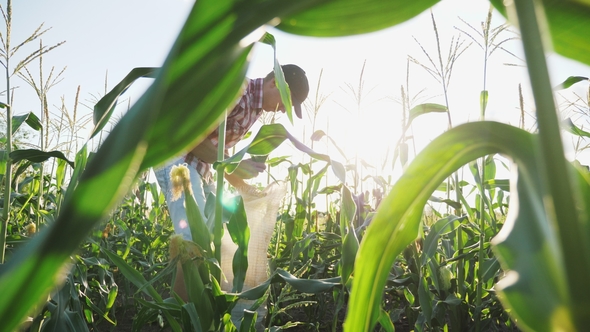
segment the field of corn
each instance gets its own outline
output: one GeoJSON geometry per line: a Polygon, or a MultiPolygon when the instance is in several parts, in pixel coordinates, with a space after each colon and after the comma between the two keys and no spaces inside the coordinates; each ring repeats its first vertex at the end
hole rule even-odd
{"type": "MultiPolygon", "coordinates": [[[[586,76],[571,76],[558,87],[551,86],[546,61],[547,48],[590,66],[590,6],[588,1],[492,0],[490,5],[508,18],[511,25],[492,26],[492,12],[482,14],[482,27],[463,25],[450,45],[440,45],[434,14],[431,27],[438,50],[410,56],[408,61],[437,80],[446,101],[453,66],[467,47],[480,47],[485,63],[509,42],[522,43],[534,102],[527,111],[521,94],[519,126],[486,120],[487,94],[485,77],[481,87],[479,120],[453,127],[449,104],[418,103],[402,85],[400,103],[404,114],[401,135],[393,138],[382,165],[370,165],[340,149],[339,143],[313,121],[327,96],[312,90],[306,108],[312,119],[310,137],[302,139],[268,117],[242,148],[214,164],[216,172],[231,172],[246,154],[266,160],[268,172],[251,183],[261,189],[279,184],[287,191],[270,216],[275,227],[262,256],[268,259],[268,276],[251,286],[247,271],[260,267],[247,264],[255,255],[250,238],[257,238],[256,220],[248,220],[246,194],[239,195],[219,177],[215,194],[208,197],[204,221],[198,213],[188,215],[194,243],[175,238],[165,202],[150,169],[199,142],[213,125],[217,125],[243,83],[253,43],[243,44],[244,37],[257,30],[256,42],[276,47],[274,36],[257,29],[276,17],[282,18],[275,28],[296,35],[334,37],[377,31],[407,21],[432,7],[438,1],[324,0],[198,0],[161,68],[130,68],[127,76],[94,104],[92,117],[77,116],[78,95],[73,110],[64,110],[57,118],[49,112],[47,92],[60,81],[61,71],[42,72],[44,55],[62,44],[42,45],[30,54],[19,52],[25,45],[39,41],[48,30],[36,29],[28,40],[11,42],[12,2],[0,5],[5,27],[0,36],[0,62],[6,75],[3,95],[0,164],[2,210],[0,240],[0,331],[481,331],[585,331],[590,322],[590,192],[590,171],[577,160],[566,160],[561,135],[578,156],[588,147],[586,130],[590,92],[557,105],[554,94],[589,83],[586,76]],[[413,121],[434,115],[448,114],[448,129],[415,154],[413,121]],[[140,77],[153,78],[153,83],[116,123],[111,119],[116,105],[131,84],[140,77]],[[40,116],[11,108],[15,81],[24,82],[39,96],[40,116]],[[181,264],[189,299],[187,303],[171,290],[177,264],[181,264]],[[277,152],[284,143],[303,154],[304,163],[277,152]],[[236,250],[222,257],[222,233],[229,233],[236,250]],[[92,129],[89,141],[76,140],[78,130],[90,122],[92,129]],[[30,73],[32,67],[41,68],[39,77],[30,73]],[[320,142],[330,147],[329,153],[318,148],[320,142]],[[399,169],[401,176],[393,178],[390,170],[399,169]],[[232,272],[229,287],[223,276],[232,272]],[[64,134],[72,139],[59,143],[64,134]]],[[[274,67],[285,105],[290,105],[288,90],[276,59],[274,67]]],[[[197,207],[193,198],[186,195],[187,210],[197,207]]],[[[362,95],[349,84],[351,94],[362,95]]],[[[255,187],[250,194],[261,195],[255,187]]]]}

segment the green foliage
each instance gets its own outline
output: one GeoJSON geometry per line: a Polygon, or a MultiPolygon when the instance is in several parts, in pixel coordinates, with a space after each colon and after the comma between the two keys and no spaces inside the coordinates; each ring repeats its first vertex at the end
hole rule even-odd
{"type": "Polygon", "coordinates": [[[131,72],[97,103],[94,107],[93,118],[94,128],[89,138],[96,136],[104,127],[108,122],[114,110],[119,98],[130,86],[134,82],[139,78],[146,77],[154,78],[156,76],[157,68],[133,68],[131,72]]]}
{"type": "MultiPolygon", "coordinates": [[[[586,19],[590,13],[590,9],[587,2],[581,1],[557,1],[543,0],[538,2],[543,6],[547,24],[541,27],[544,29],[548,27],[548,31],[544,31],[551,40],[551,44],[556,52],[566,57],[588,64],[590,64],[590,46],[584,37],[588,28],[590,27],[590,22],[586,19]]],[[[510,10],[514,11],[514,7],[510,8],[506,8],[503,2],[498,0],[489,1],[503,14],[510,13],[510,10]]],[[[513,15],[510,19],[516,19],[513,15]]]]}
{"type": "Polygon", "coordinates": [[[367,310],[353,310],[346,319],[351,321],[347,327],[356,330],[368,330],[377,320],[382,293],[388,274],[379,271],[388,271],[395,259],[418,235],[423,208],[432,193],[444,179],[462,165],[481,156],[498,153],[506,153],[518,160],[531,158],[532,138],[528,133],[509,126],[491,122],[480,122],[459,126],[441,135],[418,155],[414,161],[409,165],[404,174],[396,183],[389,194],[382,203],[379,212],[375,216],[363,239],[358,255],[354,288],[357,292],[351,294],[351,308],[362,302],[367,310]],[[377,251],[382,251],[383,255],[376,257],[372,254],[377,251]]]}
{"type": "MultiPolygon", "coordinates": [[[[310,163],[290,166],[291,198],[280,215],[272,252],[272,272],[266,283],[238,294],[225,294],[210,271],[215,264],[210,252],[196,269],[192,261],[182,262],[191,302],[185,303],[175,296],[165,300],[160,294],[169,288],[163,278],[173,272],[175,263],[168,264],[164,248],[171,232],[158,195],[152,197],[155,203],[150,212],[127,193],[144,170],[199,142],[235,96],[243,81],[252,44],[242,44],[245,37],[277,16],[281,18],[280,30],[312,36],[339,36],[378,30],[407,20],[433,5],[435,1],[315,1],[291,2],[275,0],[238,2],[228,1],[197,1],[161,69],[136,69],[95,107],[95,134],[105,125],[118,98],[137,77],[156,76],[153,85],[119,122],[95,154],[88,154],[86,145],[78,152],[68,188],[64,188],[67,158],[61,152],[21,151],[10,155],[16,163],[14,181],[10,176],[12,165],[7,153],[3,156],[6,181],[3,212],[16,220],[10,224],[6,215],[2,223],[9,260],[0,267],[0,319],[5,329],[15,330],[32,308],[41,307],[31,326],[53,330],[84,329],[82,322],[92,325],[98,320],[116,324],[117,299],[133,298],[137,316],[133,330],[140,330],[143,324],[163,320],[173,329],[236,330],[226,315],[238,298],[259,300],[269,296],[270,325],[277,330],[303,324],[304,318],[294,322],[287,317],[296,308],[317,319],[327,310],[316,305],[329,298],[334,304],[332,329],[351,289],[345,329],[349,331],[372,331],[377,322],[390,332],[402,311],[415,330],[514,328],[511,317],[525,330],[582,330],[589,325],[590,293],[585,277],[590,273],[590,257],[587,203],[590,199],[590,177],[586,170],[571,167],[565,159],[541,41],[549,32],[557,52],[589,64],[587,35],[590,9],[586,2],[568,2],[516,0],[515,4],[537,109],[538,135],[509,126],[485,121],[455,127],[436,139],[408,165],[404,174],[390,189],[388,181],[378,181],[386,194],[377,211],[365,201],[364,193],[352,192],[346,184],[347,169],[341,164],[304,146],[280,125],[264,126],[248,147],[216,165],[231,171],[246,153],[265,157],[285,140],[326,165],[317,172],[310,163]],[[475,207],[471,207],[460,192],[455,200],[438,200],[454,207],[465,208],[467,216],[435,216],[434,221],[424,217],[424,206],[438,199],[431,195],[452,173],[477,158],[499,153],[513,159],[519,172],[510,181],[510,212],[505,222],[495,214],[503,211],[506,180],[496,179],[494,157],[485,158],[482,173],[473,165],[477,194],[475,207]],[[322,223],[312,200],[319,194],[331,195],[340,192],[339,205],[330,206],[322,223]],[[55,180],[46,177],[37,163],[57,156],[60,167],[55,180]],[[320,181],[331,166],[342,185],[320,189],[320,181]],[[544,4],[550,32],[540,31],[544,23],[533,6],[544,4]],[[25,232],[30,223],[38,226],[39,234],[25,232]],[[60,273],[72,264],[76,267],[64,276],[60,273]],[[510,318],[500,306],[498,298],[510,312],[510,318]]],[[[235,219],[231,234],[242,246],[236,257],[237,274],[236,291],[247,267],[248,228],[235,219]]],[[[417,116],[432,112],[448,112],[447,107],[428,103],[409,110],[408,124],[417,116]]],[[[9,115],[8,129],[28,123],[36,130],[41,127],[33,117],[14,119],[9,115]]],[[[401,139],[396,148],[404,166],[408,160],[406,140],[401,139]]],[[[210,243],[201,231],[195,237],[201,249],[211,252],[210,243]]],[[[246,312],[243,329],[251,327],[257,314],[246,312]]],[[[488,94],[484,88],[481,95],[482,111],[487,106],[488,94]]],[[[576,134],[585,137],[585,132],[573,125],[567,127],[576,134]]],[[[456,178],[446,188],[466,187],[456,178]]],[[[585,79],[577,76],[564,83],[565,87],[585,79]]],[[[141,195],[156,191],[144,182],[141,195]]],[[[501,12],[508,12],[500,1],[491,1],[501,12]]],[[[7,152],[12,144],[9,129],[7,152]]],[[[306,326],[317,329],[312,320],[306,326]]]]}
{"type": "MultiPolygon", "coordinates": [[[[513,204],[519,204],[518,215],[508,220],[509,225],[496,240],[496,250],[506,268],[512,271],[498,286],[505,304],[515,311],[511,313],[520,320],[521,327],[533,330],[582,329],[586,326],[587,289],[579,278],[590,265],[586,261],[587,252],[586,209],[578,192],[585,192],[586,183],[577,181],[570,187],[572,169],[566,167],[561,145],[558,132],[555,128],[555,113],[544,57],[537,19],[532,1],[515,1],[538,112],[539,135],[528,137],[508,127],[506,134],[514,137],[509,142],[499,137],[491,138],[485,133],[486,142],[475,142],[462,134],[471,128],[479,128],[479,136],[486,126],[495,127],[484,122],[456,128],[442,135],[420,154],[429,158],[436,154],[438,148],[455,154],[423,161],[419,155],[395,186],[384,203],[389,208],[382,208],[376,216],[361,245],[357,278],[351,300],[351,313],[347,318],[346,328],[352,331],[370,330],[377,320],[381,295],[388,269],[398,253],[418,235],[419,216],[429,194],[454,170],[476,157],[499,152],[509,155],[518,165],[518,183],[512,194],[513,204]],[[379,247],[386,248],[384,256],[375,258],[372,254],[379,247]],[[574,253],[582,254],[583,259],[575,264],[571,258],[574,253]],[[458,151],[452,148],[467,142],[472,142],[458,151]],[[408,194],[408,188],[420,188],[414,193],[408,194]],[[540,298],[541,294],[549,295],[550,300],[540,298]],[[403,197],[398,193],[401,188],[405,189],[403,197]],[[547,197],[552,198],[546,207],[547,197]],[[543,167],[536,169],[540,161],[543,167]],[[519,235],[530,239],[524,241],[519,235]],[[449,139],[456,134],[456,140],[449,139]],[[582,211],[581,218],[576,211],[582,211]]],[[[581,41],[574,47],[570,43],[583,35],[584,22],[573,23],[584,15],[572,15],[573,10],[588,12],[588,7],[579,3],[548,3],[547,8],[552,35],[558,51],[588,63],[587,52],[579,51],[589,44],[581,41]]]]}

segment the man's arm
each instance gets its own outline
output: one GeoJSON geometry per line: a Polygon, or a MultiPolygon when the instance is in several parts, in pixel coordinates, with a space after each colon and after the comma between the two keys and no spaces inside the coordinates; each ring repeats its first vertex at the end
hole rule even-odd
{"type": "Polygon", "coordinates": [[[217,161],[217,147],[209,139],[205,138],[202,142],[190,151],[191,154],[197,158],[207,163],[212,164],[217,161]]]}
{"type": "MultiPolygon", "coordinates": [[[[255,177],[261,172],[266,169],[265,163],[257,162],[250,159],[243,159],[232,174],[242,179],[247,179],[255,177]]],[[[197,158],[207,163],[212,164],[217,160],[217,147],[210,140],[206,139],[190,151],[191,154],[197,158]]]]}

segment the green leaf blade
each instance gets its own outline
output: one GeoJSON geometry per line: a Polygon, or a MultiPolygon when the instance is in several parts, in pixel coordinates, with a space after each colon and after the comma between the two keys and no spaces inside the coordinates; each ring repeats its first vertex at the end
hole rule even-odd
{"type": "Polygon", "coordinates": [[[357,258],[349,312],[345,324],[347,331],[364,331],[371,330],[378,317],[382,293],[387,276],[395,258],[407,245],[417,237],[422,210],[429,197],[443,180],[457,169],[470,161],[482,156],[497,153],[504,153],[516,158],[535,158],[531,155],[532,135],[513,127],[492,122],[481,122],[462,125],[451,130],[438,137],[418,155],[392,189],[390,193],[382,202],[362,241],[357,258]],[[382,255],[374,255],[375,252],[382,252],[382,255]]]}
{"type": "MultiPolygon", "coordinates": [[[[564,56],[584,63],[590,66],[590,43],[587,42],[587,31],[590,31],[590,3],[579,1],[559,1],[543,0],[544,9],[543,11],[547,18],[549,31],[553,47],[556,52],[564,56]]],[[[503,1],[499,0],[490,0],[495,8],[505,16],[507,11],[503,1]]]]}
{"type": "Polygon", "coordinates": [[[431,103],[425,103],[427,104],[423,104],[413,107],[409,112],[409,118],[407,124],[407,125],[411,124],[412,121],[419,116],[430,113],[446,113],[447,111],[447,107],[443,105],[431,103]]]}
{"type": "Polygon", "coordinates": [[[419,0],[410,2],[397,0],[393,1],[367,0],[345,0],[341,1],[327,1],[323,4],[317,5],[313,8],[283,18],[277,28],[289,33],[309,36],[324,37],[333,37],[367,33],[387,28],[406,21],[419,14],[437,3],[437,0],[419,0]]]}

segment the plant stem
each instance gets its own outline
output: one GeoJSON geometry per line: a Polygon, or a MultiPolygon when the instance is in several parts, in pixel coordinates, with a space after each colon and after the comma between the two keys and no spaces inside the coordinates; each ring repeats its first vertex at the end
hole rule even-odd
{"type": "MultiPolygon", "coordinates": [[[[223,207],[222,202],[224,187],[224,177],[225,171],[224,166],[219,166],[217,170],[216,199],[215,211],[214,240],[215,259],[216,258],[218,262],[221,262],[221,242],[223,231],[223,223],[222,219],[223,207]]],[[[224,112],[224,116],[218,127],[218,161],[225,159],[225,136],[227,112],[224,112]]],[[[215,272],[214,275],[219,281],[221,276],[219,272],[215,272]]]]}
{"type": "MultiPolygon", "coordinates": [[[[39,50],[40,55],[39,58],[40,93],[41,111],[41,123],[43,123],[43,120],[46,114],[46,88],[43,84],[43,64],[42,49],[43,51],[42,41],[40,41],[39,50]]],[[[36,230],[39,230],[42,218],[41,211],[43,197],[44,179],[44,163],[40,161],[40,168],[39,189],[38,194],[37,209],[36,230]]],[[[45,131],[44,125],[40,127],[40,150],[44,152],[46,147],[43,141],[43,135],[45,131]]]]}
{"type": "MultiPolygon", "coordinates": [[[[476,309],[477,317],[475,317],[476,323],[476,331],[481,331],[481,308],[483,293],[483,268],[485,253],[484,242],[485,244],[485,202],[486,196],[484,183],[485,179],[486,155],[480,159],[480,184],[481,196],[479,209],[480,211],[479,217],[480,227],[478,265],[477,274],[476,297],[476,308],[480,306],[480,310],[476,309]]],[[[480,120],[485,122],[485,117],[487,102],[487,91],[486,89],[488,53],[489,43],[489,33],[491,17],[491,6],[487,19],[483,29],[483,43],[484,53],[483,76],[483,89],[480,95],[480,120]]],[[[490,205],[490,216],[493,212],[490,205]]]]}
{"type": "Polygon", "coordinates": [[[10,153],[12,148],[12,119],[11,96],[10,75],[9,71],[11,23],[11,17],[12,11],[11,0],[7,0],[7,13],[5,47],[6,54],[5,63],[5,75],[7,87],[6,100],[7,107],[6,132],[6,173],[4,179],[5,186],[4,195],[4,202],[2,214],[2,227],[0,231],[0,264],[4,264],[5,260],[6,239],[7,235],[7,229],[9,218],[10,199],[11,193],[12,171],[12,161],[10,157],[10,153]]]}

